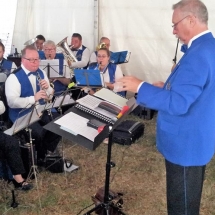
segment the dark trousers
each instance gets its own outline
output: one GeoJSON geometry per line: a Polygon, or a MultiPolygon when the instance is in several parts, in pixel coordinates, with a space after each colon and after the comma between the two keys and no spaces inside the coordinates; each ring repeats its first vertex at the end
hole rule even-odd
{"type": "Polygon", "coordinates": [[[202,190],[205,171],[205,166],[192,166],[186,167],[174,164],[166,160],[165,159],[166,171],[167,196],[167,205],[168,215],[199,215],[200,206],[202,190]]]}
{"type": "Polygon", "coordinates": [[[0,158],[6,160],[8,165],[10,168],[13,175],[21,174],[25,173],[25,171],[22,160],[21,155],[19,144],[18,140],[15,137],[7,135],[1,132],[0,133],[0,152],[2,157],[0,158]]]}

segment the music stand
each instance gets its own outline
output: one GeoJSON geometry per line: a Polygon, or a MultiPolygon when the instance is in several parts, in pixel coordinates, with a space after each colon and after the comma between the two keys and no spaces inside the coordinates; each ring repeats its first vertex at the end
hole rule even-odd
{"type": "Polygon", "coordinates": [[[94,207],[94,208],[85,213],[84,215],[89,215],[93,212],[95,212],[99,210],[103,210],[102,214],[105,215],[109,215],[109,209],[112,208],[118,211],[118,214],[125,215],[126,215],[125,213],[120,210],[122,209],[112,204],[112,200],[113,200],[109,194],[110,179],[110,175],[111,167],[113,167],[116,165],[112,162],[111,161],[111,157],[113,138],[113,131],[125,118],[133,109],[135,104],[132,104],[129,108],[127,112],[122,115],[123,116],[119,118],[114,125],[109,125],[108,143],[108,147],[106,165],[106,170],[104,195],[104,202],[102,202],[94,207]]]}
{"type": "Polygon", "coordinates": [[[66,70],[62,68],[67,66],[65,65],[61,65],[61,61],[58,60],[60,59],[54,59],[50,60],[46,59],[47,60],[41,60],[40,63],[40,69],[44,70],[46,73],[48,78],[52,79],[53,78],[64,78],[65,76],[64,71],[66,71],[66,70]]]}
{"type": "Polygon", "coordinates": [[[120,52],[112,52],[110,58],[110,62],[116,64],[128,63],[130,58],[131,52],[127,51],[122,51],[120,52]]]}

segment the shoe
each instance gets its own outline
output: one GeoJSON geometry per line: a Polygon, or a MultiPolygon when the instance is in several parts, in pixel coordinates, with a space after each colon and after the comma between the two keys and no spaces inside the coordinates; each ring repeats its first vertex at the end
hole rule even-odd
{"type": "Polygon", "coordinates": [[[23,181],[19,183],[14,180],[14,184],[16,189],[26,191],[31,190],[33,187],[33,185],[29,183],[26,182],[26,180],[23,180],[23,181]]]}

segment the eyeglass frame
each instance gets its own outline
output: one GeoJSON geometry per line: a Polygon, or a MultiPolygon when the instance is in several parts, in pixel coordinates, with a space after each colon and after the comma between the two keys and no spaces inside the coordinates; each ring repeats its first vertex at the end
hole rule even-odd
{"type": "Polygon", "coordinates": [[[172,27],[174,30],[180,22],[181,22],[189,16],[191,15],[188,15],[186,16],[174,24],[173,23],[172,27]]]}
{"type": "Polygon", "coordinates": [[[110,57],[108,55],[97,55],[97,58],[103,58],[110,57]]]}
{"type": "Polygon", "coordinates": [[[23,57],[23,59],[25,59],[32,63],[39,62],[40,62],[41,59],[38,58],[38,59],[27,58],[23,57]]]}

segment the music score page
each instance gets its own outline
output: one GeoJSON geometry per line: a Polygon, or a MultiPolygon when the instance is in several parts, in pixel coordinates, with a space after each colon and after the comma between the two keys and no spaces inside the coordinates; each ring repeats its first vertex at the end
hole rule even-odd
{"type": "Polygon", "coordinates": [[[68,132],[74,134],[72,135],[77,135],[77,134],[81,135],[94,142],[95,137],[99,134],[97,130],[86,125],[89,120],[76,114],[72,112],[69,112],[69,113],[65,115],[59,119],[54,122],[55,123],[61,126],[60,128],[68,132]]]}

